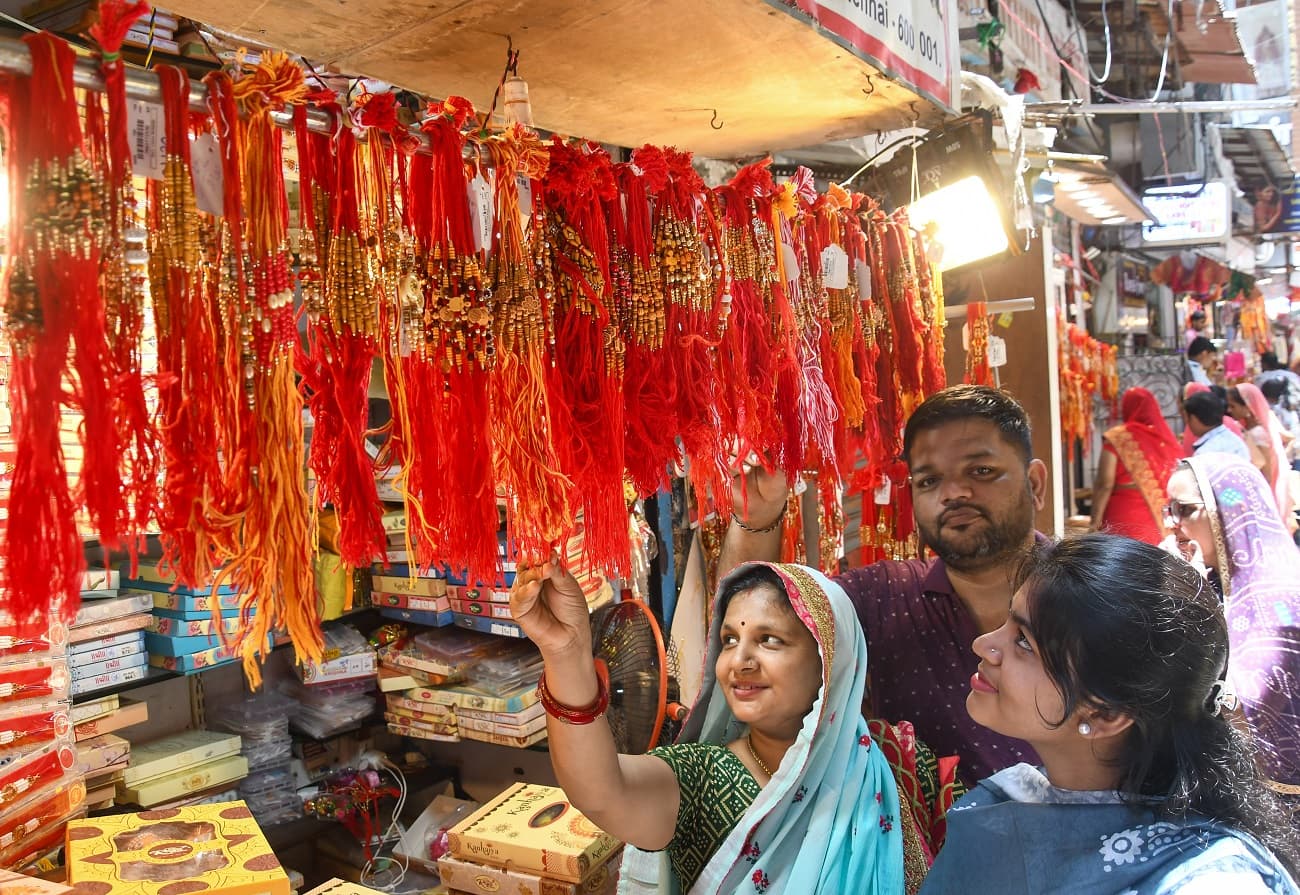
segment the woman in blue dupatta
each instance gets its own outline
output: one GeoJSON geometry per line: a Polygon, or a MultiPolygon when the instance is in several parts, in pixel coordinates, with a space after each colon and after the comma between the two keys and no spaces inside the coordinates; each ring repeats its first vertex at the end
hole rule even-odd
{"type": "Polygon", "coordinates": [[[1215,593],[1191,565],[1151,545],[1110,535],[1090,535],[1039,546],[1024,565],[1006,624],[974,641],[980,660],[966,704],[973,719],[995,731],[1030,742],[1044,766],[1016,765],[983,781],[949,812],[947,842],[926,879],[921,893],[994,893],[1012,895],[1058,893],[1296,895],[1297,844],[1285,814],[1259,772],[1252,743],[1229,721],[1234,701],[1225,682],[1229,656],[1228,630],[1215,593]]]}
{"type": "Polygon", "coordinates": [[[557,779],[572,803],[602,829],[629,844],[620,878],[620,892],[765,893],[871,893],[904,895],[904,847],[898,791],[889,766],[861,714],[867,652],[857,616],[843,591],[820,573],[802,566],[755,563],[739,567],[722,582],[713,618],[702,690],[678,744],[643,755],[619,755],[602,712],[609,695],[593,665],[586,602],[577,583],[554,563],[519,575],[512,598],[513,616],[540,649],[546,666],[539,690],[547,707],[549,747],[557,779]]]}

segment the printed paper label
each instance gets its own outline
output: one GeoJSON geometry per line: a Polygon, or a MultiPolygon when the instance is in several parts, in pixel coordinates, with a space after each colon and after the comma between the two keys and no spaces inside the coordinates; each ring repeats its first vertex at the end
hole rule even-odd
{"type": "Polygon", "coordinates": [[[857,285],[860,301],[870,301],[873,295],[871,273],[870,269],[865,261],[858,259],[855,263],[855,270],[857,281],[857,285]]]}
{"type": "Polygon", "coordinates": [[[469,182],[468,190],[476,250],[483,251],[491,248],[493,228],[493,206],[491,185],[481,172],[469,182]]]}
{"type": "Polygon", "coordinates": [[[989,365],[994,368],[1006,365],[1007,361],[1007,344],[1004,338],[993,335],[989,335],[988,354],[989,365]]]}
{"type": "Polygon", "coordinates": [[[191,143],[191,170],[197,208],[201,211],[210,215],[219,216],[223,214],[223,177],[220,152],[215,135],[211,133],[203,133],[191,143]]]}
{"type": "Polygon", "coordinates": [[[833,289],[843,289],[848,287],[849,261],[847,254],[839,245],[831,244],[823,250],[821,258],[823,287],[833,289]]]}
{"type": "Polygon", "coordinates": [[[164,168],[166,153],[164,114],[161,106],[139,100],[128,102],[128,132],[131,144],[133,173],[138,176],[161,181],[165,175],[164,168]]]}

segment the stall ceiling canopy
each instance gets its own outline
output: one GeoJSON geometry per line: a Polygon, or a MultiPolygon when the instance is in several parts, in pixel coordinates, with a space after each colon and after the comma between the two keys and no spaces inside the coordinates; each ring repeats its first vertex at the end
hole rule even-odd
{"type": "Polygon", "coordinates": [[[535,124],[551,131],[629,147],[654,142],[717,157],[742,156],[903,127],[918,119],[923,126],[938,123],[943,111],[783,9],[762,0],[661,0],[652,4],[597,0],[576,3],[559,0],[227,0],[168,0],[168,10],[243,37],[354,74],[379,79],[435,98],[461,94],[485,111],[502,76],[509,41],[520,52],[518,74],[528,82],[535,124]]]}

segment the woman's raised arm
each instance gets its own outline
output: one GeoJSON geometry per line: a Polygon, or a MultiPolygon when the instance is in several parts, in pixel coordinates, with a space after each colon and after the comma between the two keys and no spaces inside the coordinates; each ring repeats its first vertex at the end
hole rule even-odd
{"type": "MultiPolygon", "coordinates": [[[[643,850],[659,850],[673,839],[680,802],[680,791],[676,777],[666,762],[650,755],[619,755],[604,711],[588,723],[570,723],[555,716],[548,705],[547,728],[552,763],[560,785],[574,805],[606,832],[643,850]]],[[[609,697],[598,677],[593,659],[588,606],[579,583],[553,559],[541,567],[519,572],[511,597],[512,616],[538,647],[543,655],[545,688],[550,700],[580,717],[609,697]]]]}

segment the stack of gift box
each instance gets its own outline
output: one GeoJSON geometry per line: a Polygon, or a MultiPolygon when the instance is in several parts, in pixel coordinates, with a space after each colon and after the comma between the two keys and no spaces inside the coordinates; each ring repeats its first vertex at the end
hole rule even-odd
{"type": "Polygon", "coordinates": [[[222,584],[214,590],[212,586],[188,587],[180,586],[154,568],[142,564],[134,577],[123,577],[123,586],[132,592],[146,595],[151,602],[152,616],[148,621],[144,639],[149,665],[182,674],[188,674],[221,664],[239,660],[239,655],[222,640],[238,632],[240,623],[239,596],[230,585],[222,584]],[[219,606],[220,622],[214,619],[212,610],[219,606]]]}
{"type": "Polygon", "coordinates": [[[85,784],[77,762],[70,711],[71,679],[68,663],[68,627],[58,620],[38,627],[6,615],[0,618],[0,866],[21,869],[33,865],[58,848],[68,819],[85,813],[85,784]]]}
{"type": "Polygon", "coordinates": [[[441,627],[453,624],[452,605],[448,595],[448,583],[441,569],[422,575],[410,575],[409,565],[398,565],[371,576],[371,604],[377,608],[382,616],[390,620],[431,627],[441,627]]]}
{"type": "Polygon", "coordinates": [[[80,697],[110,687],[141,679],[145,676],[147,665],[142,628],[147,624],[152,606],[150,595],[118,590],[119,572],[88,571],[84,575],[81,603],[71,628],[69,655],[73,697],[80,697]]]}
{"type": "Polygon", "coordinates": [[[240,754],[241,740],[238,735],[223,731],[189,730],[151,741],[132,744],[128,763],[117,786],[117,802],[159,809],[188,805],[231,790],[248,772],[248,760],[240,754]]]}
{"type": "Polygon", "coordinates": [[[427,632],[416,637],[410,647],[400,651],[390,647],[381,660],[391,668],[394,664],[431,683],[386,693],[386,721],[391,732],[426,740],[454,741],[468,739],[522,748],[545,739],[545,718],[537,701],[536,683],[541,671],[541,656],[531,644],[451,629],[427,632]]]}
{"type": "Polygon", "coordinates": [[[130,743],[123,736],[127,728],[148,721],[148,711],[146,702],[129,700],[115,694],[89,699],[72,707],[71,715],[79,762],[85,775],[87,807],[91,810],[105,809],[114,806],[116,784],[120,782],[129,761],[130,743]]]}
{"type": "Polygon", "coordinates": [[[452,892],[476,893],[491,892],[500,895],[606,895],[615,891],[622,843],[600,830],[569,803],[562,789],[518,782],[447,831],[447,852],[437,860],[442,884],[452,892]]]}

